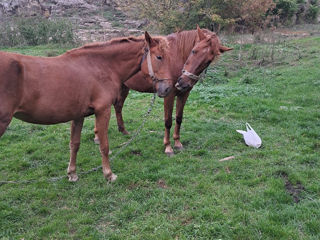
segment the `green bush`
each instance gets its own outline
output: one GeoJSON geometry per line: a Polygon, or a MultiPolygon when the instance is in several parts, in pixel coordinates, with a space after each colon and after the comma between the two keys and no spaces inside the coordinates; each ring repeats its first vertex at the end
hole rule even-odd
{"type": "Polygon", "coordinates": [[[143,19],[148,19],[150,25],[158,31],[166,34],[181,29],[194,29],[197,23],[200,27],[211,28],[215,26],[217,31],[222,28],[233,29],[234,26],[244,26],[251,30],[257,26],[257,28],[263,28],[266,17],[266,12],[274,6],[273,0],[217,0],[213,1],[205,0],[192,0],[188,1],[182,0],[173,0],[169,1],[165,0],[134,0],[130,1],[124,0],[115,0],[122,10],[133,17],[137,17],[143,19]]]}
{"type": "Polygon", "coordinates": [[[292,18],[296,13],[298,9],[298,2],[295,0],[276,0],[276,6],[274,10],[273,9],[273,14],[278,15],[283,22],[288,22],[290,23],[292,18]]]}
{"type": "Polygon", "coordinates": [[[319,13],[319,7],[315,5],[310,5],[309,9],[307,11],[306,16],[306,20],[310,23],[315,23],[317,20],[319,13]]]}
{"type": "Polygon", "coordinates": [[[3,47],[9,46],[9,47],[13,46],[22,45],[23,39],[21,35],[22,34],[19,34],[13,26],[14,25],[10,24],[1,23],[0,26],[0,46],[5,46],[3,47]]]}
{"type": "Polygon", "coordinates": [[[58,19],[50,20],[46,19],[37,17],[31,18],[13,18],[0,24],[0,46],[20,46],[27,45],[32,46],[36,45],[53,43],[54,44],[76,44],[76,38],[74,33],[73,28],[71,23],[65,20],[56,20],[58,19]]]}

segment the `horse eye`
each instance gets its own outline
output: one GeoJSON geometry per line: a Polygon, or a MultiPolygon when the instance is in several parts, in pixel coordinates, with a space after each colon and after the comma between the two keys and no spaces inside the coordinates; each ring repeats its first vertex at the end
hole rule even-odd
{"type": "Polygon", "coordinates": [[[194,50],[192,50],[192,54],[196,54],[196,51],[194,50]]]}
{"type": "Polygon", "coordinates": [[[161,56],[157,56],[155,57],[159,60],[162,60],[162,57],[161,56]]]}

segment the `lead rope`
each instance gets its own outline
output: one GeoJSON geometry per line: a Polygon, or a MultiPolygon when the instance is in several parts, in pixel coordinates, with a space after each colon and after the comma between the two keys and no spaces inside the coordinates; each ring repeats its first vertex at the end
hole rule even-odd
{"type": "MultiPolygon", "coordinates": [[[[151,99],[150,104],[146,113],[144,114],[142,123],[134,134],[129,140],[130,141],[125,142],[121,147],[110,159],[111,162],[113,160],[118,156],[127,148],[129,144],[135,140],[140,133],[144,126],[154,106],[154,105],[156,98],[156,93],[154,93],[152,98],[151,99]]],[[[67,175],[60,175],[62,176],[53,177],[48,179],[42,180],[38,180],[34,179],[30,180],[10,181],[0,181],[0,186],[4,185],[5,184],[26,184],[38,182],[56,182],[65,178],[67,178],[67,175]]],[[[83,171],[79,173],[78,172],[78,176],[85,175],[96,171],[102,168],[102,166],[98,166],[87,171],[83,171]]]]}

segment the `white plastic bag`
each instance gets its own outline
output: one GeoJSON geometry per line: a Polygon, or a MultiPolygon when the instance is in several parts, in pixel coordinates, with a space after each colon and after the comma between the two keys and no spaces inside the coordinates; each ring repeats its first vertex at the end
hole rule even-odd
{"type": "Polygon", "coordinates": [[[247,131],[237,130],[236,131],[241,134],[243,135],[245,142],[248,146],[252,146],[253,147],[258,148],[260,147],[262,143],[261,139],[251,126],[250,127],[249,123],[246,123],[246,127],[247,131]]]}

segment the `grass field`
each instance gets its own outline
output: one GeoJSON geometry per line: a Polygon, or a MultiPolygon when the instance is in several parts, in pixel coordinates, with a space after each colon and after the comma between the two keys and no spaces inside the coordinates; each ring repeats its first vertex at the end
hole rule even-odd
{"type": "MultiPolygon", "coordinates": [[[[320,37],[312,37],[275,44],[257,44],[233,45],[235,50],[224,55],[214,68],[210,69],[205,80],[194,88],[186,105],[181,139],[186,149],[171,158],[166,157],[162,144],[164,131],[162,99],[157,99],[155,106],[141,134],[111,165],[118,178],[115,183],[106,184],[101,171],[82,176],[78,182],[70,183],[65,179],[49,184],[46,179],[65,174],[69,158],[69,123],[50,126],[33,125],[14,120],[0,140],[0,181],[38,179],[39,182],[28,184],[6,184],[0,186],[0,239],[245,239],[320,239],[320,54],[320,37]],[[243,129],[248,121],[262,138],[263,146],[259,149],[247,147],[235,129],[243,129]],[[233,160],[220,162],[219,159],[235,155],[233,160]]],[[[94,117],[88,117],[85,122],[78,159],[78,171],[84,171],[102,164],[98,146],[93,143],[94,117]]],[[[150,101],[151,95],[132,92],[127,99],[124,109],[124,118],[128,129],[132,135],[142,121],[150,101]]],[[[111,149],[114,155],[121,145],[131,138],[118,133],[113,113],[109,131],[111,149]]],[[[41,46],[33,48],[4,49],[33,55],[52,55],[65,51],[54,47],[41,46]]]]}

